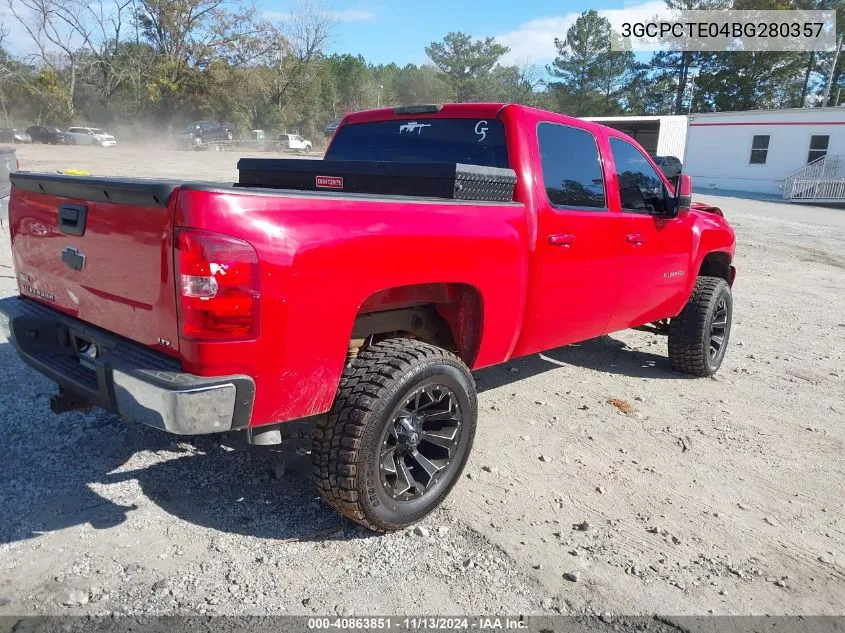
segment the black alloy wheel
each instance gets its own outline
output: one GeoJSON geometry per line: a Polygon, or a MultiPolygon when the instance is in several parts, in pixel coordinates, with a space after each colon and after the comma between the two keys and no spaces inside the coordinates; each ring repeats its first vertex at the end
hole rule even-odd
{"type": "Polygon", "coordinates": [[[400,502],[419,498],[426,494],[441,477],[454,457],[462,428],[463,413],[453,391],[444,385],[435,384],[417,388],[395,413],[383,434],[380,464],[381,481],[387,494],[400,502]]]}

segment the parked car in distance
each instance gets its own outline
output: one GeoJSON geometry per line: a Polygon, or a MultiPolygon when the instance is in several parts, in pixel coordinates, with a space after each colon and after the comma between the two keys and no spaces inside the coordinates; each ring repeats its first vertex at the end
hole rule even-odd
{"type": "Polygon", "coordinates": [[[653,158],[656,164],[661,170],[667,178],[671,179],[677,177],[682,171],[682,163],[676,156],[654,156],[653,158]]]}
{"type": "Polygon", "coordinates": [[[74,139],[77,145],[93,145],[105,147],[110,147],[116,145],[116,141],[114,136],[99,128],[81,127],[70,127],[67,131],[74,139]]]}
{"type": "Polygon", "coordinates": [[[279,141],[282,149],[288,151],[292,151],[304,153],[309,153],[312,148],[312,143],[299,135],[293,134],[281,134],[279,137],[279,141]]]}
{"type": "Polygon", "coordinates": [[[331,137],[340,125],[340,121],[331,121],[324,129],[324,135],[327,137],[331,137]]]}
{"type": "Polygon", "coordinates": [[[32,143],[32,137],[23,130],[12,128],[0,128],[0,142],[11,143],[32,143]]]}
{"type": "Polygon", "coordinates": [[[179,139],[185,144],[190,145],[201,145],[210,141],[230,141],[235,139],[235,127],[229,123],[219,123],[205,120],[190,123],[186,127],[179,135],[179,139]]]}
{"type": "Polygon", "coordinates": [[[29,134],[33,142],[48,144],[53,144],[72,145],[76,143],[75,139],[72,135],[65,132],[54,126],[37,125],[27,128],[26,133],[29,134]]]}

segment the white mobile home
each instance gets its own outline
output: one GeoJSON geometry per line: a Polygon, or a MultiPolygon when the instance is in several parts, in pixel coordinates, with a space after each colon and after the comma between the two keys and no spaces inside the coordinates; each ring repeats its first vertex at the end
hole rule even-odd
{"type": "Polygon", "coordinates": [[[696,188],[712,188],[781,195],[787,198],[828,199],[835,196],[816,195],[811,197],[799,195],[810,186],[817,188],[831,185],[829,193],[835,193],[837,181],[842,179],[839,156],[845,156],[845,107],[693,114],[689,116],[684,172],[690,175],[696,188]],[[793,187],[796,180],[803,184],[793,187]]]}
{"type": "Polygon", "coordinates": [[[686,142],[688,121],[685,115],[667,115],[665,116],[630,116],[608,117],[582,117],[587,120],[599,123],[626,133],[637,141],[649,154],[663,156],[674,156],[683,160],[686,142]]]}
{"type": "Polygon", "coordinates": [[[583,117],[624,132],[636,139],[650,154],[675,156],[682,159],[684,172],[691,175],[695,189],[718,189],[781,196],[785,199],[795,201],[845,202],[845,107],[833,107],[733,112],[699,113],[683,116],[583,117]]]}

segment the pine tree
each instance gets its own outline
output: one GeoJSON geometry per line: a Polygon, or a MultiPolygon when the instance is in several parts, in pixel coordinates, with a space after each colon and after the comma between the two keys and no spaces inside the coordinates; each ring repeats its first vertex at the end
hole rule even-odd
{"type": "Polygon", "coordinates": [[[469,35],[459,32],[449,32],[442,42],[434,42],[425,48],[426,53],[435,65],[444,73],[453,91],[455,101],[465,102],[477,99],[487,91],[490,71],[509,50],[506,46],[499,44],[491,37],[480,40],[473,40],[469,35]]]}

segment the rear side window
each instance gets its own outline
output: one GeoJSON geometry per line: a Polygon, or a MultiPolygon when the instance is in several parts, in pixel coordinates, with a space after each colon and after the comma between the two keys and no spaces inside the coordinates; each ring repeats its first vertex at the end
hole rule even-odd
{"type": "Polygon", "coordinates": [[[539,123],[537,130],[544,184],[549,201],[554,207],[569,208],[576,207],[602,209],[606,208],[605,193],[601,162],[595,137],[588,131],[564,125],[549,123],[539,123]]]}
{"type": "Polygon", "coordinates": [[[460,163],[505,168],[509,168],[504,128],[500,121],[493,119],[471,119],[417,118],[346,125],[338,129],[325,160],[391,161],[402,162],[437,162],[460,163]]]}

